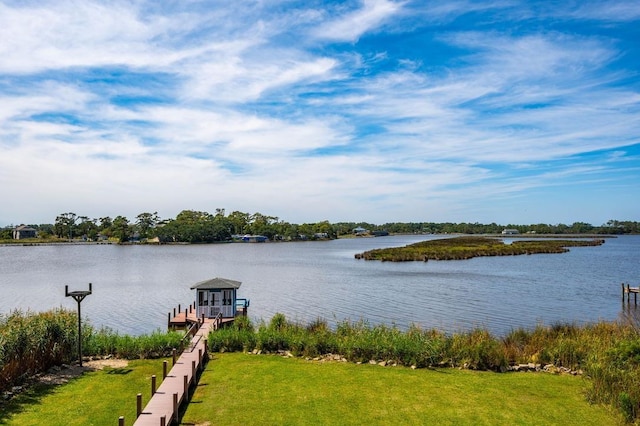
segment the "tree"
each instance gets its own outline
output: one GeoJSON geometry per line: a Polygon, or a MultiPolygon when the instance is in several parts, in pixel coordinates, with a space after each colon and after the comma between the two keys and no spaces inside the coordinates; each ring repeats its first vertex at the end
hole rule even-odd
{"type": "Polygon", "coordinates": [[[120,243],[126,242],[130,240],[132,234],[128,219],[123,216],[118,216],[113,220],[112,229],[112,236],[118,239],[120,243]]]}
{"type": "Polygon", "coordinates": [[[63,213],[57,216],[54,226],[55,231],[57,236],[61,238],[66,236],[69,240],[73,239],[74,235],[74,228],[77,218],[77,214],[70,212],[66,213],[63,213]]]}
{"type": "Polygon", "coordinates": [[[95,219],[90,219],[86,216],[78,216],[79,223],[76,228],[77,231],[77,235],[85,236],[93,241],[97,236],[97,227],[95,219]]]}
{"type": "Polygon", "coordinates": [[[249,213],[238,212],[240,211],[233,211],[227,218],[231,226],[231,233],[235,235],[243,234],[249,232],[248,225],[249,225],[250,217],[249,213]]]}
{"type": "Polygon", "coordinates": [[[157,212],[151,213],[146,212],[139,214],[136,218],[136,223],[137,229],[141,238],[149,238],[150,234],[154,229],[159,221],[159,216],[158,218],[157,212]]]}

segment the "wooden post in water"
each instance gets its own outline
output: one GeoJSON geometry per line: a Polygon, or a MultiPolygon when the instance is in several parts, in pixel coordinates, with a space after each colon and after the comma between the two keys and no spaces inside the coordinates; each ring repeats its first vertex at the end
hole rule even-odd
{"type": "Polygon", "coordinates": [[[137,401],[136,418],[137,418],[141,415],[142,411],[142,395],[143,394],[139,393],[137,395],[137,401]]]}
{"type": "Polygon", "coordinates": [[[630,286],[627,282],[626,288],[627,296],[627,303],[630,303],[630,286]]]}

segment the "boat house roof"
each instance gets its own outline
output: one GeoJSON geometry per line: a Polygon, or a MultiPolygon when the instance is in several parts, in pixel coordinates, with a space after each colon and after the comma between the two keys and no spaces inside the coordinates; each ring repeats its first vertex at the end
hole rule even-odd
{"type": "Polygon", "coordinates": [[[241,282],[233,280],[222,278],[213,278],[213,279],[202,281],[195,284],[190,289],[200,289],[204,290],[213,289],[236,289],[241,286],[241,282]]]}

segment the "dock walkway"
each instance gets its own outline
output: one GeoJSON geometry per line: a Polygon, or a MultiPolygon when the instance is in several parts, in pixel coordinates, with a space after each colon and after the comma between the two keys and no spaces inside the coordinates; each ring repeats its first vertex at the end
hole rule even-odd
{"type": "Polygon", "coordinates": [[[209,333],[216,326],[215,319],[205,319],[193,337],[189,346],[176,361],[171,369],[140,414],[133,426],[157,425],[169,425],[173,423],[177,423],[179,408],[188,397],[190,388],[196,380],[198,372],[203,368],[203,364],[207,358],[206,340],[209,333]]]}

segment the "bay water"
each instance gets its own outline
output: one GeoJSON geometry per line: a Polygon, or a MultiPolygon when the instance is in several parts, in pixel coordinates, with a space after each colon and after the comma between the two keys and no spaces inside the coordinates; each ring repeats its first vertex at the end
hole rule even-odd
{"type": "Polygon", "coordinates": [[[398,235],[389,237],[341,239],[332,241],[284,243],[240,243],[197,245],[53,245],[31,246],[13,245],[0,247],[0,314],[6,314],[16,309],[38,311],[61,307],[76,310],[76,302],[64,294],[65,284],[72,290],[87,290],[90,281],[94,292],[82,302],[82,315],[96,327],[108,327],[121,333],[138,335],[166,328],[167,314],[180,304],[184,307],[195,300],[195,292],[189,288],[198,281],[219,277],[242,281],[238,297],[251,299],[249,314],[253,321],[268,320],[278,311],[293,321],[308,322],[322,317],[332,324],[345,319],[408,328],[411,324],[453,332],[483,327],[500,336],[518,327],[529,328],[561,322],[583,323],[640,316],[632,300],[630,304],[621,302],[621,282],[640,285],[640,236],[609,237],[602,246],[573,248],[568,253],[476,258],[462,261],[388,262],[356,260],[353,255],[374,248],[401,246],[441,236],[398,235]]]}

